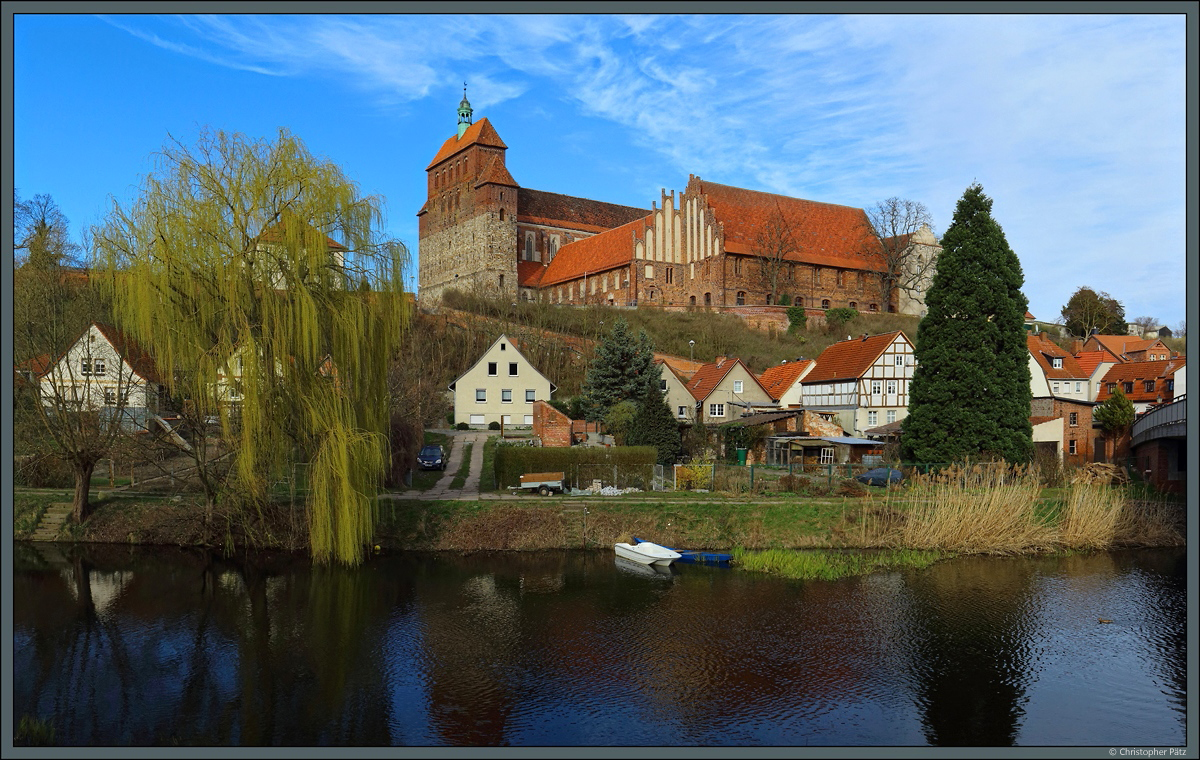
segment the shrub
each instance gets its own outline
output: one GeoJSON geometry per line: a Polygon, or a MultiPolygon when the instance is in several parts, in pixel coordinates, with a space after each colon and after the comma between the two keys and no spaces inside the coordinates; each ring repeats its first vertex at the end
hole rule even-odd
{"type": "Polygon", "coordinates": [[[692,464],[690,465],[676,467],[674,472],[676,488],[680,490],[691,490],[699,488],[711,489],[714,475],[712,465],[708,464],[692,464]]]}
{"type": "Polygon", "coordinates": [[[74,474],[69,465],[57,457],[47,454],[39,454],[26,457],[17,457],[14,463],[14,483],[21,486],[36,488],[68,488],[74,486],[74,474]]]}
{"type": "Polygon", "coordinates": [[[493,421],[488,424],[488,430],[500,430],[502,425],[497,421],[493,421]]]}
{"type": "Polygon", "coordinates": [[[447,422],[448,426],[454,427],[455,423],[454,422],[454,416],[452,412],[451,413],[447,413],[445,418],[447,422]]]}
{"type": "Polygon", "coordinates": [[[846,307],[829,309],[825,313],[825,320],[828,331],[839,331],[846,324],[855,319],[859,316],[856,309],[846,307]]]}
{"type": "Polygon", "coordinates": [[[455,427],[459,430],[469,430],[470,428],[469,424],[465,422],[459,422],[455,427]]]}
{"type": "Polygon", "coordinates": [[[794,305],[789,307],[786,313],[789,320],[789,333],[794,333],[806,328],[807,318],[804,308],[800,305],[794,305]]]}

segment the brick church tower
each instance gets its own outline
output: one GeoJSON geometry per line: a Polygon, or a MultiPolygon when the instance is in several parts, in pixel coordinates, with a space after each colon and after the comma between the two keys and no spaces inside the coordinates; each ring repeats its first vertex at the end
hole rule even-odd
{"type": "Polygon", "coordinates": [[[516,222],[518,186],[505,166],[506,145],[486,118],[472,124],[473,111],[467,99],[464,85],[464,97],[458,106],[458,133],[446,140],[427,168],[427,200],[419,212],[419,241],[418,258],[420,299],[425,302],[436,300],[448,289],[484,292],[515,300],[517,292],[516,244],[517,240],[516,222]]]}

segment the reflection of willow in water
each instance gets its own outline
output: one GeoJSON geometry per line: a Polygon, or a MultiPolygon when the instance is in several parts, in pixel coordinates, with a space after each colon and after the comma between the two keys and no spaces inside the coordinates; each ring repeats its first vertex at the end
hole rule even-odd
{"type": "Polygon", "coordinates": [[[1024,711],[1027,682],[1036,676],[1030,651],[1036,631],[1039,599],[1032,593],[1036,577],[1034,565],[1025,559],[964,558],[939,564],[911,576],[906,585],[911,616],[900,636],[912,641],[913,686],[927,741],[934,746],[1011,746],[1015,742],[1024,711]]]}

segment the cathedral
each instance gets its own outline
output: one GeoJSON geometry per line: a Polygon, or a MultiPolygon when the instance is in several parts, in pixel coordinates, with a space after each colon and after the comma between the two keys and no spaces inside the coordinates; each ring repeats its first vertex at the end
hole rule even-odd
{"type": "MultiPolygon", "coordinates": [[[[864,209],[799,199],[710,182],[693,175],[680,195],[664,191],[648,210],[520,187],[505,167],[506,145],[486,117],[476,122],[465,92],[458,108],[458,133],[445,141],[427,167],[427,199],[419,212],[419,298],[431,303],[449,289],[488,292],[515,300],[543,300],[551,303],[708,308],[737,311],[739,307],[797,304],[816,316],[831,308],[850,307],[862,312],[896,311],[920,315],[924,307],[918,291],[895,290],[889,303],[884,303],[884,262],[864,209]]],[[[910,241],[922,257],[933,257],[940,250],[933,235],[923,228],[910,241]]]]}

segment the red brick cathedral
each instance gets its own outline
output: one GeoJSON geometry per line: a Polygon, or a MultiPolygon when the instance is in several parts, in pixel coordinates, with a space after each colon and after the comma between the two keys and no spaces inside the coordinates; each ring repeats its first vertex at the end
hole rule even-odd
{"type": "MultiPolygon", "coordinates": [[[[647,210],[519,187],[505,166],[506,145],[486,117],[475,123],[465,93],[458,109],[458,133],[445,141],[427,168],[427,200],[419,212],[419,297],[426,302],[438,299],[446,290],[483,291],[521,300],[545,300],[552,303],[717,308],[793,303],[814,311],[847,306],[863,312],[896,311],[919,314],[923,304],[896,290],[900,303],[882,303],[884,264],[863,209],[805,200],[718,184],[691,175],[683,194],[665,193],[647,210]]],[[[936,240],[930,235],[919,243],[936,253],[936,240]]]]}

